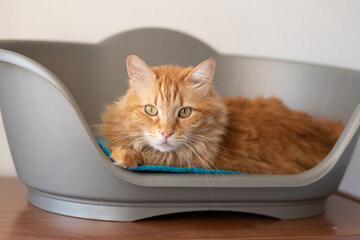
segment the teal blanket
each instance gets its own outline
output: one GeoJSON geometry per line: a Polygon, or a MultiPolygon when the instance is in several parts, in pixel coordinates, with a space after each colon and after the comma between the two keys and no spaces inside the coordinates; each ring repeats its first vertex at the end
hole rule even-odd
{"type": "MultiPolygon", "coordinates": [[[[149,165],[141,165],[134,168],[125,168],[132,171],[145,172],[153,172],[182,173],[186,173],[205,174],[246,174],[241,172],[227,171],[215,169],[205,169],[193,167],[175,167],[169,166],[149,165]]],[[[105,143],[104,139],[98,138],[96,139],[99,145],[106,155],[110,157],[112,155],[111,154],[110,150],[105,147],[105,143]]]]}

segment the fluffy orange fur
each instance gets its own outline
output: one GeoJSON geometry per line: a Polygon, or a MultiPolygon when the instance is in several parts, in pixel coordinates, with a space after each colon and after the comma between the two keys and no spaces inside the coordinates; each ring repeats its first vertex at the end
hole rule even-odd
{"type": "Polygon", "coordinates": [[[257,98],[253,100],[240,97],[234,98],[220,98],[212,87],[212,79],[215,68],[215,59],[209,59],[195,67],[182,68],[178,66],[168,65],[150,68],[138,57],[130,55],[127,60],[127,65],[130,81],[129,88],[126,94],[113,104],[108,106],[103,116],[103,122],[100,126],[101,135],[105,138],[107,147],[113,152],[111,156],[117,164],[126,167],[134,167],[140,164],[153,165],[162,165],[184,167],[189,166],[263,174],[293,174],[305,171],[315,166],[326,156],[335,143],[343,128],[341,122],[327,122],[323,120],[314,120],[306,113],[290,110],[277,98],[257,98]],[[179,112],[185,108],[191,109],[190,115],[182,118],[179,112]],[[146,109],[147,105],[153,107],[150,116],[146,109]]]}

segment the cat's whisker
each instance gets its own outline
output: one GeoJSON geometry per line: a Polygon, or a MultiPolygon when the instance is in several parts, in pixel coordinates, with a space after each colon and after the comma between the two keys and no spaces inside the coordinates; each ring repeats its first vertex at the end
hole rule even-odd
{"type": "Polygon", "coordinates": [[[118,136],[107,139],[106,144],[104,144],[108,146],[112,145],[116,145],[115,143],[121,140],[125,140],[129,139],[129,140],[135,137],[137,137],[141,136],[140,134],[138,135],[132,135],[134,136],[129,135],[125,135],[121,137],[118,137],[118,136]]]}
{"type": "Polygon", "coordinates": [[[193,133],[192,132],[191,137],[195,137],[205,139],[209,141],[213,142],[218,145],[219,143],[216,141],[210,138],[203,135],[193,133]]]}
{"type": "Polygon", "coordinates": [[[204,142],[205,144],[209,144],[209,140],[211,143],[212,144],[216,146],[216,147],[221,148],[221,147],[218,142],[215,142],[217,141],[211,139],[204,136],[198,135],[191,135],[190,140],[194,139],[195,140],[199,140],[204,142]]]}
{"type": "Polygon", "coordinates": [[[216,142],[210,139],[203,138],[199,136],[195,135],[191,135],[189,138],[189,140],[199,140],[205,143],[208,143],[208,145],[210,140],[211,143],[209,144],[212,144],[218,146],[220,145],[216,142]]]}
{"type": "MultiPolygon", "coordinates": [[[[220,171],[211,160],[206,157],[206,155],[203,156],[209,161],[207,162],[213,166],[212,170],[213,169],[215,169],[220,171]]],[[[222,177],[227,177],[222,173],[220,172],[219,174],[215,173],[218,175],[220,174],[222,177]]],[[[209,169],[211,169],[210,166],[209,169]]]]}
{"type": "Polygon", "coordinates": [[[138,147],[141,151],[146,145],[147,141],[146,137],[143,137],[136,139],[131,142],[130,144],[133,146],[136,144],[138,144],[138,147]]]}
{"type": "MultiPolygon", "coordinates": [[[[195,134],[197,135],[193,135],[190,137],[195,138],[199,140],[208,140],[214,142],[219,148],[230,152],[237,153],[241,153],[241,151],[237,151],[228,149],[221,146],[215,141],[207,137],[200,135],[199,135],[195,134]]],[[[232,155],[228,155],[226,156],[233,157],[232,155]]],[[[224,155],[224,152],[223,153],[224,155]]]]}
{"type": "MultiPolygon", "coordinates": [[[[201,165],[203,165],[203,168],[206,169],[207,169],[206,165],[202,159],[192,147],[186,143],[185,143],[188,148],[194,153],[197,155],[200,161],[201,165]]],[[[209,182],[206,170],[205,171],[205,176],[208,187],[210,190],[211,192],[211,187],[209,182]]]]}
{"type": "Polygon", "coordinates": [[[202,135],[197,134],[193,134],[192,133],[191,138],[195,138],[201,140],[207,140],[204,142],[209,141],[216,145],[220,147],[219,144],[220,143],[212,139],[202,135]]]}
{"type": "Polygon", "coordinates": [[[112,134],[112,135],[117,136],[138,136],[143,135],[143,134],[139,132],[140,133],[132,132],[125,132],[121,131],[123,132],[114,131],[112,134]]]}
{"type": "MultiPolygon", "coordinates": [[[[145,141],[146,143],[146,138],[142,137],[134,139],[129,143],[128,148],[131,146],[129,145],[134,146],[134,142],[140,144],[144,143],[145,141]]],[[[140,148],[141,150],[141,147],[140,148]]]]}
{"type": "MultiPolygon", "coordinates": [[[[205,169],[211,169],[209,165],[204,161],[196,151],[196,150],[192,148],[189,144],[185,143],[187,147],[188,146],[190,148],[192,152],[196,154],[200,161],[200,163],[204,166],[204,170],[205,169]]],[[[215,185],[215,184],[214,180],[211,175],[212,174],[208,174],[207,171],[205,170],[205,175],[211,194],[212,192],[210,186],[210,184],[208,180],[208,175],[209,175],[209,177],[213,184],[214,187],[215,185]]]]}
{"type": "MultiPolygon", "coordinates": [[[[185,159],[185,161],[188,167],[196,167],[196,166],[195,164],[192,156],[189,156],[191,157],[185,159]]],[[[183,154],[186,155],[186,153],[185,149],[182,149],[183,154]]]]}
{"type": "MultiPolygon", "coordinates": [[[[222,148],[218,145],[215,146],[218,148],[217,154],[218,153],[220,153],[225,156],[230,157],[234,157],[234,156],[229,154],[222,151],[219,151],[219,149],[224,149],[222,148]]],[[[202,139],[194,137],[194,138],[189,140],[189,141],[187,142],[196,144],[196,140],[200,140],[198,139],[202,140],[202,139]]],[[[225,148],[224,150],[226,150],[225,148]]]]}
{"type": "Polygon", "coordinates": [[[187,147],[188,146],[194,154],[198,157],[200,161],[204,164],[205,168],[210,169],[210,168],[204,161],[200,156],[189,144],[185,143],[187,147]]]}

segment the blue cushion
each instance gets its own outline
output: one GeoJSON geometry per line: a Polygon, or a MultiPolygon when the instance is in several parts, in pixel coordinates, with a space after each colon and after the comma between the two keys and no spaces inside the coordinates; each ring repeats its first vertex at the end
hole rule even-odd
{"type": "MultiPolygon", "coordinates": [[[[150,165],[141,165],[134,168],[125,168],[132,171],[145,172],[158,172],[185,173],[206,174],[247,174],[245,173],[239,172],[229,171],[214,169],[205,169],[193,167],[176,167],[170,166],[150,165]]],[[[104,139],[98,138],[96,139],[99,145],[107,156],[111,157],[111,151],[107,148],[106,148],[104,139]]]]}

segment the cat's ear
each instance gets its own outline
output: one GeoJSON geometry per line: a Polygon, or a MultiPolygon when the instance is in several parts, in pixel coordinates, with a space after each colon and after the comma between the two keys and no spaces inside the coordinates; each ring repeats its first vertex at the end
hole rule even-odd
{"type": "Polygon", "coordinates": [[[198,90],[201,94],[206,95],[208,91],[212,84],[212,80],[214,75],[216,62],[214,58],[209,58],[198,65],[192,70],[186,78],[186,82],[187,81],[194,85],[194,90],[198,90]]]}
{"type": "Polygon", "coordinates": [[[127,71],[128,73],[130,86],[137,92],[142,89],[146,87],[151,80],[156,78],[155,74],[147,64],[141,59],[135,55],[129,55],[127,58],[127,71]]]}

